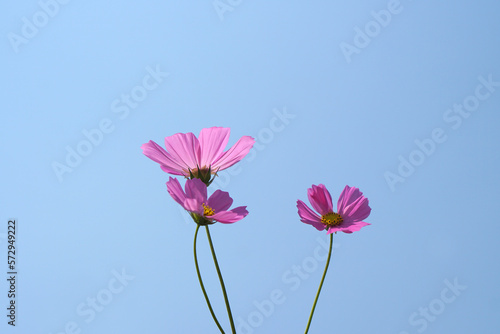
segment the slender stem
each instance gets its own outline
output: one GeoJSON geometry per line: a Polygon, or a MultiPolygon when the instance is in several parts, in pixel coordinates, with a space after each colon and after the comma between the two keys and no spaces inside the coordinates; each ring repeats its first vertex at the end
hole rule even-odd
{"type": "Polygon", "coordinates": [[[333,239],[333,234],[334,233],[330,234],[330,243],[328,256],[325,267],[324,271],[314,302],[309,319],[305,332],[305,334],[307,334],[312,320],[316,305],[321,291],[322,287],[329,265],[332,251],[333,239]]]}
{"type": "Polygon", "coordinates": [[[194,248],[194,259],[197,273],[200,285],[203,293],[206,300],[207,305],[214,320],[217,326],[222,334],[226,334],[225,333],[217,319],[212,307],[208,296],[205,289],[200,272],[197,257],[197,252],[196,248],[198,231],[201,225],[197,224],[196,230],[195,232],[193,250],[194,248]]]}
{"type": "Polygon", "coordinates": [[[208,239],[213,257],[214,262],[219,278],[224,297],[225,302],[233,334],[236,334],[236,331],[231,311],[230,306],[225,287],[221,272],[218,263],[213,245],[210,234],[208,225],[205,225],[208,239]]]}

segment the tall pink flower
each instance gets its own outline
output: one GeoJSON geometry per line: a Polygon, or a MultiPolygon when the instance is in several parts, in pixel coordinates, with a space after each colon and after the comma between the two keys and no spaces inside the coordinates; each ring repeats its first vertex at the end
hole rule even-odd
{"type": "Polygon", "coordinates": [[[313,185],[308,190],[308,197],[312,207],[321,215],[319,215],[311,209],[301,200],[297,200],[298,213],[302,222],[309,224],[321,231],[327,229],[327,234],[339,231],[350,233],[360,230],[361,228],[370,224],[362,221],[369,216],[371,209],[368,204],[368,199],[360,192],[358,188],[346,186],[339,197],[337,204],[337,212],[333,212],[333,205],[331,195],[322,183],[317,186],[313,185]]]}
{"type": "Polygon", "coordinates": [[[143,153],[152,160],[160,164],[161,169],[166,172],[175,175],[180,175],[193,178],[200,178],[208,185],[211,175],[230,167],[244,158],[252,147],[256,140],[249,136],[244,136],[237,141],[230,149],[224,151],[229,139],[230,132],[230,128],[214,127],[202,129],[198,138],[192,133],[178,133],[165,138],[165,144],[166,150],[152,140],[142,146],[143,153]]]}
{"type": "Polygon", "coordinates": [[[178,180],[174,178],[170,177],[168,182],[166,183],[168,192],[176,202],[180,204],[185,210],[189,211],[195,222],[201,225],[206,225],[214,223],[216,221],[227,224],[236,222],[244,218],[248,213],[245,206],[237,207],[231,210],[227,211],[232,204],[233,200],[226,191],[216,190],[207,200],[207,186],[198,178],[186,180],[185,191],[182,188],[178,180]]]}

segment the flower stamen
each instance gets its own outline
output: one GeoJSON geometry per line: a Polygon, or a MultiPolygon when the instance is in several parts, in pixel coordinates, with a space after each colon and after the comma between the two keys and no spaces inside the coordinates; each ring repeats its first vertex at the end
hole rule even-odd
{"type": "Polygon", "coordinates": [[[203,215],[206,216],[213,216],[215,213],[215,211],[210,207],[204,203],[202,203],[202,205],[204,209],[203,215]]]}
{"type": "Polygon", "coordinates": [[[343,218],[337,213],[332,212],[326,214],[321,217],[321,222],[327,226],[325,227],[334,227],[338,226],[343,222],[343,218]]]}

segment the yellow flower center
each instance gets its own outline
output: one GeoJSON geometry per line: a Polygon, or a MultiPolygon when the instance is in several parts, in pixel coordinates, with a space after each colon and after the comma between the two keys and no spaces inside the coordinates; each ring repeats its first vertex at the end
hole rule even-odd
{"type": "Polygon", "coordinates": [[[321,222],[327,226],[327,227],[338,226],[343,222],[343,218],[337,213],[332,212],[326,214],[321,217],[321,222]]]}
{"type": "Polygon", "coordinates": [[[203,203],[202,205],[204,209],[203,215],[206,216],[212,216],[216,213],[215,212],[212,208],[207,205],[203,203]]]}

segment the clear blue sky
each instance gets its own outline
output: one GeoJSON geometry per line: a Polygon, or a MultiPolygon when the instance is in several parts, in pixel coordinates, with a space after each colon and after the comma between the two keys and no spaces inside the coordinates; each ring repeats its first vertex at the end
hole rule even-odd
{"type": "MultiPolygon", "coordinates": [[[[195,225],[166,192],[167,174],[141,153],[141,144],[180,132],[198,132],[208,126],[231,127],[230,146],[244,134],[257,138],[256,149],[238,165],[221,174],[214,186],[230,192],[236,206],[246,205],[250,213],[243,221],[230,225],[214,225],[211,229],[239,333],[303,333],[325,262],[326,234],[300,222],[295,205],[297,199],[307,200],[307,187],[323,182],[336,199],[345,185],[358,186],[369,199],[373,214],[365,221],[373,224],[353,234],[336,234],[334,255],[309,333],[381,334],[450,333],[496,333],[500,325],[500,289],[498,285],[499,221],[496,209],[500,184],[498,160],[500,92],[500,7],[496,1],[457,2],[399,1],[328,2],[223,0],[188,3],[100,1],[34,0],[4,3],[0,15],[2,71],[0,141],[2,155],[0,204],[1,333],[57,334],[62,333],[217,333],[197,282],[191,249],[195,225]],[[7,325],[7,219],[18,219],[16,328],[7,325]]],[[[204,279],[216,311],[225,329],[230,330],[205,235],[200,233],[199,253],[204,279]]]]}

